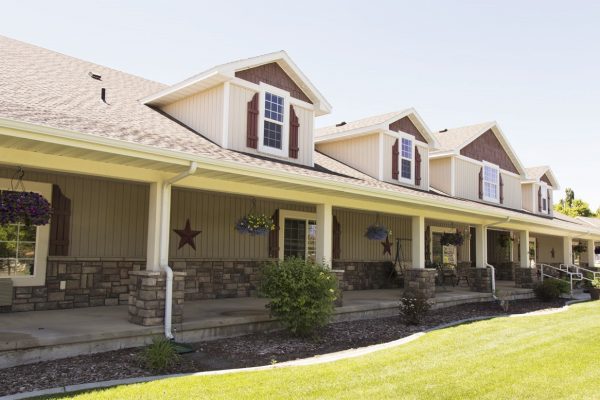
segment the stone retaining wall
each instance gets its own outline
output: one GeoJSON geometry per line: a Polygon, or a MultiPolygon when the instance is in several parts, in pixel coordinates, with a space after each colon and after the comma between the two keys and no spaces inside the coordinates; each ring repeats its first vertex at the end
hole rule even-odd
{"type": "Polygon", "coordinates": [[[13,287],[13,305],[0,307],[0,312],[32,311],[102,306],[124,305],[128,304],[129,290],[129,272],[138,271],[145,268],[145,259],[134,259],[112,258],[108,259],[96,258],[76,258],[68,257],[62,258],[50,257],[47,263],[45,286],[23,287],[13,287]],[[61,281],[65,281],[65,290],[60,290],[61,281]]]}
{"type": "Polygon", "coordinates": [[[333,261],[333,269],[339,270],[343,270],[344,290],[363,290],[389,288],[400,288],[400,282],[395,273],[392,262],[388,261],[375,262],[347,261],[333,261]]]}

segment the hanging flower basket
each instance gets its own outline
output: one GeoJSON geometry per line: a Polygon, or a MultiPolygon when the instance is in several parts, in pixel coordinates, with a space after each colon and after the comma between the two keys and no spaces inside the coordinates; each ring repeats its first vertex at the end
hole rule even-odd
{"type": "Polygon", "coordinates": [[[381,241],[387,237],[392,235],[392,231],[386,228],[385,226],[377,224],[369,225],[364,236],[370,240],[374,240],[381,241]]]}
{"type": "Polygon", "coordinates": [[[510,244],[514,239],[512,238],[510,234],[506,233],[499,235],[497,240],[499,245],[503,248],[508,248],[510,244]]]}
{"type": "Polygon", "coordinates": [[[461,246],[464,242],[464,236],[461,232],[458,232],[454,233],[443,233],[441,236],[440,240],[440,244],[443,246],[461,246]]]}
{"type": "Polygon", "coordinates": [[[251,213],[239,219],[235,226],[235,228],[239,233],[244,234],[248,234],[254,236],[259,236],[264,235],[275,229],[275,225],[271,217],[266,216],[263,214],[253,214],[251,213]]]}
{"type": "Polygon", "coordinates": [[[14,191],[0,191],[0,225],[13,224],[21,223],[19,224],[38,226],[45,225],[49,223],[51,217],[52,211],[51,205],[40,193],[20,191],[14,191]]]}
{"type": "Polygon", "coordinates": [[[576,244],[578,245],[574,245],[572,248],[573,253],[579,254],[583,253],[587,251],[587,247],[585,245],[581,244],[576,244]]]}

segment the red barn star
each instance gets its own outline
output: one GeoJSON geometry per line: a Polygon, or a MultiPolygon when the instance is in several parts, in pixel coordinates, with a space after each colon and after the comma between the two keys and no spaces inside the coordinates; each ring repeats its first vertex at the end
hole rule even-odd
{"type": "Polygon", "coordinates": [[[393,244],[393,243],[389,241],[389,236],[386,236],[385,242],[381,242],[381,244],[383,247],[384,248],[383,252],[384,256],[385,254],[389,254],[391,257],[391,248],[393,244]]]}
{"type": "Polygon", "coordinates": [[[203,231],[200,230],[196,231],[197,230],[192,230],[190,226],[190,222],[189,218],[188,218],[184,229],[174,229],[174,232],[180,236],[180,240],[178,250],[188,244],[196,251],[196,247],[194,238],[203,231]]]}

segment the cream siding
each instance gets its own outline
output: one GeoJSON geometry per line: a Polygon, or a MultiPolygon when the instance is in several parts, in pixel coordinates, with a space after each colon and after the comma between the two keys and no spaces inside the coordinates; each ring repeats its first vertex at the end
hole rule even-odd
{"type": "Polygon", "coordinates": [[[247,197],[175,188],[172,194],[171,221],[171,232],[175,229],[183,229],[189,217],[191,229],[203,231],[195,238],[196,250],[187,245],[180,249],[178,247],[180,237],[174,233],[170,233],[169,250],[170,259],[192,258],[197,259],[213,259],[263,260],[268,258],[268,235],[262,236],[251,236],[238,233],[234,228],[236,222],[243,216],[251,212],[270,216],[278,209],[283,209],[312,212],[316,212],[315,207],[267,199],[256,199],[256,208],[252,211],[253,205],[252,199],[247,197]]]}
{"type": "Polygon", "coordinates": [[[553,264],[557,264],[562,263],[563,259],[563,242],[561,237],[554,236],[536,235],[535,233],[531,233],[530,236],[532,238],[536,238],[537,252],[537,263],[553,264]],[[552,250],[554,250],[554,257],[552,257],[552,250]]]}
{"type": "MultiPolygon", "coordinates": [[[[73,175],[57,174],[26,170],[24,180],[51,183],[59,186],[63,194],[71,200],[69,257],[116,257],[145,258],[147,239],[148,195],[148,186],[142,184],[73,175]]],[[[0,178],[11,178],[14,173],[14,168],[0,168],[0,178]]]]}
{"type": "Polygon", "coordinates": [[[522,196],[521,179],[515,176],[502,173],[502,177],[504,186],[503,192],[504,196],[504,201],[503,205],[510,208],[517,209],[522,209],[522,196]]]}
{"type": "Polygon", "coordinates": [[[224,92],[222,85],[190,96],[162,108],[163,111],[217,144],[223,145],[223,132],[224,92]]]}
{"type": "Polygon", "coordinates": [[[451,194],[451,157],[442,158],[432,159],[429,161],[430,169],[429,177],[430,181],[430,185],[435,189],[439,190],[449,195],[451,194]]]}
{"type": "Polygon", "coordinates": [[[316,149],[327,155],[360,171],[376,179],[379,179],[379,134],[375,133],[369,135],[332,142],[317,144],[316,149]]]}
{"type": "Polygon", "coordinates": [[[523,184],[521,188],[522,190],[522,205],[523,209],[532,212],[534,211],[534,205],[533,192],[532,194],[533,188],[533,184],[523,184]]]}
{"type": "Polygon", "coordinates": [[[247,128],[247,115],[248,103],[252,98],[256,92],[250,89],[232,84],[230,87],[229,112],[229,117],[228,148],[242,152],[259,155],[271,158],[275,158],[308,166],[313,166],[313,137],[314,111],[306,109],[297,105],[293,105],[295,112],[299,119],[299,130],[298,134],[299,146],[298,159],[294,159],[286,157],[278,157],[271,154],[262,153],[255,149],[246,147],[247,128]]]}

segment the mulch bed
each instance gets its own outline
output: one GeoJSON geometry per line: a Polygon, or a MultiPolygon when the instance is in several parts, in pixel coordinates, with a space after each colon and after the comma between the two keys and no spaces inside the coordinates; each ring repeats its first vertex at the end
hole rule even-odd
{"type": "MultiPolygon", "coordinates": [[[[506,315],[497,303],[476,303],[462,305],[429,312],[420,326],[408,326],[402,323],[399,317],[392,317],[336,323],[323,327],[313,339],[295,338],[283,331],[253,334],[240,337],[195,343],[192,345],[196,352],[182,355],[182,362],[167,373],[194,372],[256,366],[285,361],[392,341],[435,326],[463,319],[483,316],[506,315]]],[[[157,373],[145,369],[140,361],[141,348],[134,348],[82,356],[15,367],[0,370],[0,395],[4,395],[76,384],[156,375],[157,373]]],[[[549,303],[532,300],[511,301],[509,313],[523,313],[538,310],[564,306],[564,300],[549,303]]]]}

